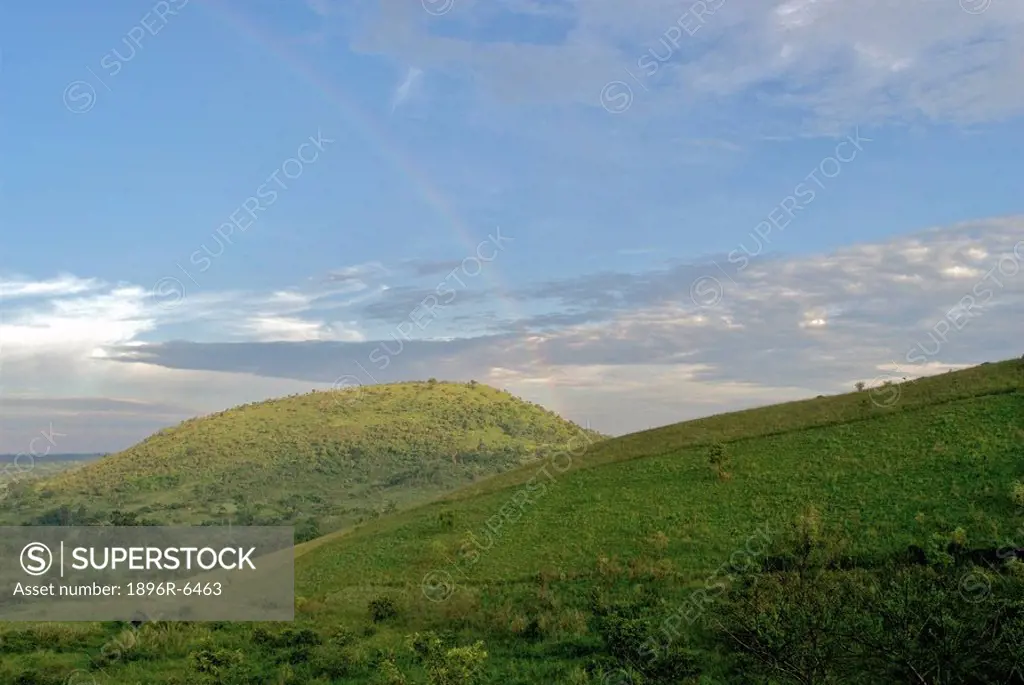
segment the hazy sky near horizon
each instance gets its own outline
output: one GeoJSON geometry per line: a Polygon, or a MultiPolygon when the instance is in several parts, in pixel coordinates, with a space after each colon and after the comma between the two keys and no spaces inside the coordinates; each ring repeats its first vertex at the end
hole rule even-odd
{"type": "Polygon", "coordinates": [[[0,42],[3,171],[0,175],[0,453],[26,452],[41,433],[55,452],[118,450],[185,418],[272,396],[336,387],[433,377],[493,384],[614,435],[737,408],[848,390],[856,383],[923,375],[1024,354],[1024,213],[1020,161],[1024,156],[1024,4],[1007,0],[634,0],[309,0],[285,4],[266,0],[111,1],[8,6],[0,42]]]}

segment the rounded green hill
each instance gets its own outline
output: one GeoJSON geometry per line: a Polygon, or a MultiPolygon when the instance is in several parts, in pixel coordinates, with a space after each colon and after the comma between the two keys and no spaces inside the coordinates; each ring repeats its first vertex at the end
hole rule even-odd
{"type": "Polygon", "coordinates": [[[315,519],[319,531],[372,518],[541,457],[585,430],[541,407],[485,385],[439,382],[431,380],[304,394],[245,405],[187,421],[157,433],[133,447],[19,491],[14,498],[23,522],[26,509],[38,516],[60,517],[61,506],[73,518],[82,506],[86,519],[117,510],[134,513],[146,521],[166,523],[288,524],[315,519]]]}

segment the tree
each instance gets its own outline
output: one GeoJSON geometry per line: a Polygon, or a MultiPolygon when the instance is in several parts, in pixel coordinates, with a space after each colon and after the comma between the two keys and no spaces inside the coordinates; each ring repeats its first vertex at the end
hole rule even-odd
{"type": "Polygon", "coordinates": [[[863,391],[865,388],[865,383],[862,381],[858,381],[855,385],[855,389],[858,391],[863,391]]]}

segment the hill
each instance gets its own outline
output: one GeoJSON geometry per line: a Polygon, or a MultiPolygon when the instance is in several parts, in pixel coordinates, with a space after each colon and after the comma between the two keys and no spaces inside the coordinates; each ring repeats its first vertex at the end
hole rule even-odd
{"type": "Polygon", "coordinates": [[[115,510],[145,521],[168,523],[298,524],[306,535],[354,523],[425,500],[456,487],[542,457],[549,449],[581,431],[595,436],[547,410],[485,385],[429,382],[373,386],[350,391],[316,392],[241,406],[165,429],[132,447],[59,475],[13,490],[0,513],[7,521],[46,523],[90,522],[115,510]]]}
{"type": "MultiPolygon", "coordinates": [[[[771,682],[775,683],[1020,682],[1006,676],[1024,663],[1024,577],[1010,564],[983,562],[995,548],[1024,546],[1024,487],[1014,488],[1024,477],[1024,361],[1011,360],[882,388],[731,413],[602,441],[570,439],[540,460],[472,484],[430,503],[301,545],[296,558],[297,625],[151,626],[127,655],[104,665],[105,682],[472,683],[524,685],[540,682],[614,684],[771,682]],[[245,654],[209,676],[192,667],[202,655],[234,653],[245,654]]],[[[98,624],[77,626],[62,639],[70,645],[44,663],[96,672],[84,656],[112,639],[114,628],[98,624]]],[[[22,670],[43,671],[30,649],[54,644],[53,628],[38,625],[6,633],[7,644],[20,645],[5,668],[12,679],[22,670]]]]}

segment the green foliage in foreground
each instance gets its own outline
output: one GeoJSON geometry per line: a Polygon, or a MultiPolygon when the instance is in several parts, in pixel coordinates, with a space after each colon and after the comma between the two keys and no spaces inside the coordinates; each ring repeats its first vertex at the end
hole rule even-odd
{"type": "Polygon", "coordinates": [[[22,484],[0,504],[0,523],[85,524],[109,521],[112,510],[136,514],[140,519],[157,523],[295,524],[304,538],[388,513],[537,458],[582,432],[598,437],[540,407],[485,385],[429,382],[395,384],[332,392],[317,392],[242,406],[168,428],[131,448],[56,477],[22,484]]]}
{"type": "Polygon", "coordinates": [[[98,683],[370,683],[633,684],[1024,683],[1019,660],[1024,653],[1024,585],[1016,550],[1024,546],[1024,516],[1014,490],[1024,479],[1024,363],[1014,360],[896,386],[897,402],[869,391],[718,416],[603,442],[583,442],[429,504],[317,540],[301,549],[296,562],[297,614],[296,624],[145,624],[129,641],[123,627],[107,624],[10,626],[0,636],[0,682],[63,682],[75,668],[98,683]],[[720,478],[715,466],[728,466],[729,479],[720,478]]]}

